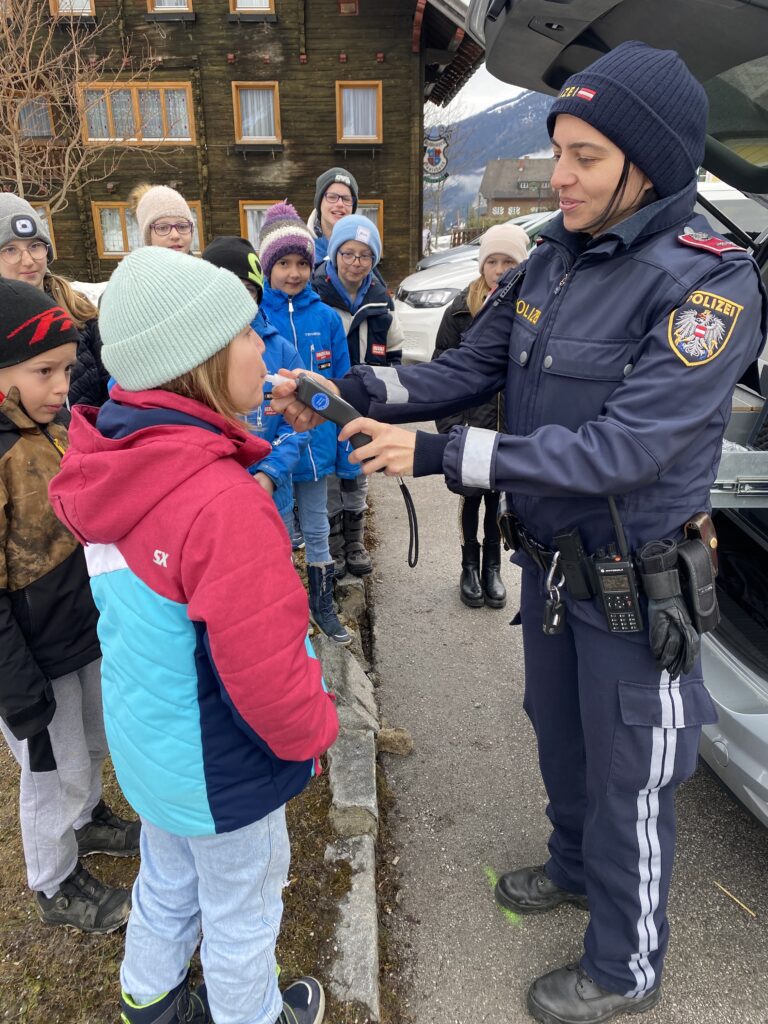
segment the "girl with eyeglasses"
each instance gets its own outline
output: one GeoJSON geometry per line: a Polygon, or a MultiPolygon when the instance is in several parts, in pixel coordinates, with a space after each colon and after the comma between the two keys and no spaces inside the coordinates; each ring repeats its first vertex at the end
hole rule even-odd
{"type": "Polygon", "coordinates": [[[70,406],[79,403],[100,406],[108,398],[107,385],[108,376],[100,360],[101,344],[97,321],[98,309],[83,295],[74,289],[65,277],[51,272],[48,265],[54,256],[48,230],[34,208],[25,200],[11,193],[0,193],[0,277],[6,280],[24,282],[44,292],[69,313],[80,336],[77,349],[77,360],[71,372],[69,397],[70,406]]]}
{"type": "Polygon", "coordinates": [[[316,181],[315,206],[306,224],[315,236],[315,267],[320,264],[327,258],[330,238],[335,225],[343,218],[355,213],[358,205],[358,184],[353,175],[342,167],[333,167],[319,175],[316,181]]]}
{"type": "MultiPolygon", "coordinates": [[[[354,214],[337,221],[330,238],[327,259],[316,270],[311,284],[324,303],[338,311],[345,329],[352,367],[363,362],[375,366],[393,366],[401,363],[403,334],[391,296],[374,272],[381,255],[381,239],[375,224],[364,216],[354,214]]],[[[335,475],[328,478],[328,514],[330,522],[330,549],[338,578],[348,571],[358,577],[372,572],[372,561],[363,541],[368,484],[367,477],[361,474],[350,479],[341,479],[335,475]]]]}
{"type": "Polygon", "coordinates": [[[134,188],[129,197],[129,204],[135,212],[142,244],[165,248],[188,254],[192,251],[194,235],[194,220],[190,207],[179,192],[167,186],[143,183],[134,188]]]}

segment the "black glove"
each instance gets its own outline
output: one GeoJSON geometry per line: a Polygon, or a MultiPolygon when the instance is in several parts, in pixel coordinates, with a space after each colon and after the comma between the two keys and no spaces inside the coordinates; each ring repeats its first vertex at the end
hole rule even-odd
{"type": "Polygon", "coordinates": [[[660,667],[667,670],[672,680],[691,671],[699,654],[700,646],[700,638],[693,626],[682,596],[678,596],[659,600],[648,599],[648,607],[650,648],[660,667]]]}

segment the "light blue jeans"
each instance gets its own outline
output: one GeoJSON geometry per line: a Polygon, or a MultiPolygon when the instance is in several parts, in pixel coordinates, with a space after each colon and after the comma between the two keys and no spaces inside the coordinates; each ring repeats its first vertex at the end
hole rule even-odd
{"type": "Polygon", "coordinates": [[[182,837],[167,832],[142,819],[140,871],[133,888],[132,907],[126,934],[125,955],[120,974],[122,989],[139,1005],[150,1003],[183,981],[202,932],[201,961],[212,1015],[217,1024],[274,1024],[282,1010],[282,999],[278,989],[275,949],[282,913],[282,889],[286,883],[291,853],[283,806],[257,822],[230,833],[198,837],[182,837]]]}
{"type": "Polygon", "coordinates": [[[332,561],[329,546],[330,527],[327,510],[327,478],[324,477],[317,481],[293,482],[301,529],[306,544],[305,555],[307,565],[326,565],[332,561]]]}

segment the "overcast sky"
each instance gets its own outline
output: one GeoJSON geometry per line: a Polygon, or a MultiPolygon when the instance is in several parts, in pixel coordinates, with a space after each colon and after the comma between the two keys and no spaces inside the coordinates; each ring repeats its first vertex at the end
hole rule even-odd
{"type": "Polygon", "coordinates": [[[500,82],[489,73],[483,64],[464,87],[458,93],[455,102],[457,115],[461,118],[483,110],[500,101],[514,97],[523,91],[519,87],[500,82]]]}

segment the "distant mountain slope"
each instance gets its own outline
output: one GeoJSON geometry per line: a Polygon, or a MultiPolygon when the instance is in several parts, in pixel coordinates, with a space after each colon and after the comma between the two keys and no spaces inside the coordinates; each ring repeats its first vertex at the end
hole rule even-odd
{"type": "MultiPolygon", "coordinates": [[[[528,91],[512,99],[500,102],[483,111],[466,118],[455,125],[447,152],[449,177],[444,188],[441,205],[450,217],[466,216],[467,207],[475,198],[486,164],[492,159],[517,157],[552,151],[546,128],[546,117],[554,97],[528,91]]],[[[429,210],[430,204],[425,202],[425,211],[429,210]]]]}

